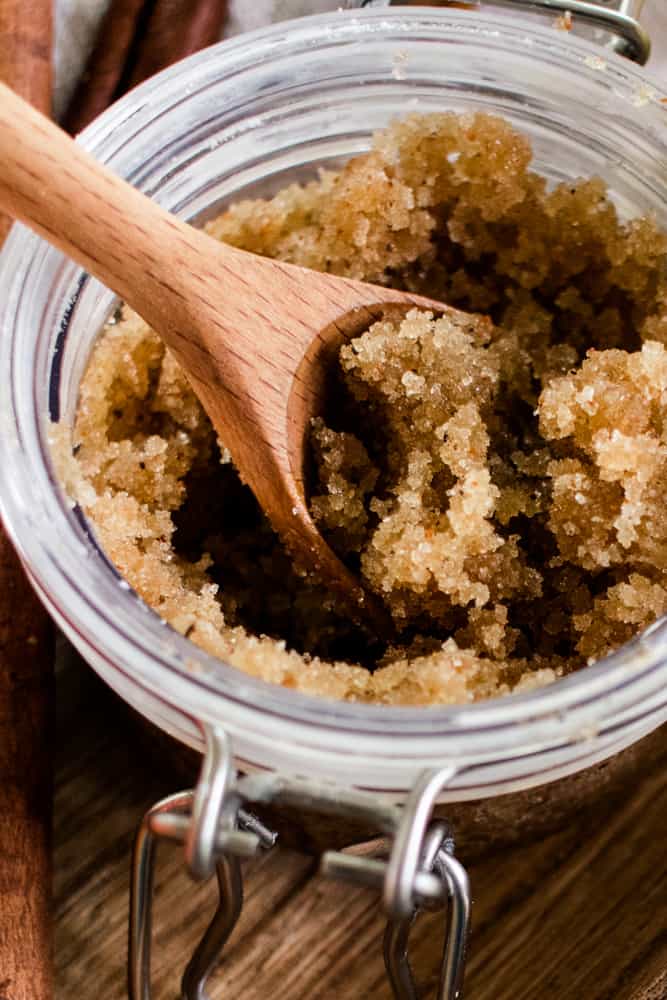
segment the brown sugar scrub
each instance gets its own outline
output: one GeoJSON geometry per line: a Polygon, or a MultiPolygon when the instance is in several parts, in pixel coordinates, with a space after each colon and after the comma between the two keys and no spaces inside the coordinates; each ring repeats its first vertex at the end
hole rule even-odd
{"type": "Polygon", "coordinates": [[[304,186],[292,185],[267,201],[242,201],[208,224],[210,235],[248,250],[326,271],[416,291],[470,312],[466,319],[421,314],[389,315],[341,349],[328,409],[313,425],[312,514],[332,546],[385,603],[397,626],[391,645],[359,631],[312,580],[298,572],[239,478],[179,368],[152,330],[125,307],[102,332],[82,383],[73,440],[55,427],[54,445],[67,489],[88,517],[104,550],[137,593],[177,630],[212,654],[254,676],[308,693],[351,700],[423,705],[467,702],[542,685],[616,648],[667,611],[667,299],[667,238],[649,218],[622,223],[598,178],[549,187],[530,167],[531,147],[507,122],[487,115],[439,114],[406,118],[375,137],[372,151],[304,186]]]}

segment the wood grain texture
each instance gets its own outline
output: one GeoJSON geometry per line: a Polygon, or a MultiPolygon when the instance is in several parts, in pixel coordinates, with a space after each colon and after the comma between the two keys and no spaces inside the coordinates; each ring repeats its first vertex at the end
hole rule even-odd
{"type": "MultiPolygon", "coordinates": [[[[492,854],[471,869],[475,897],[471,956],[466,985],[468,1000],[667,1000],[667,877],[665,861],[665,828],[667,821],[667,759],[645,774],[611,818],[588,816],[570,828],[534,844],[492,854]]],[[[83,666],[72,665],[59,680],[58,776],[56,806],[57,1000],[125,1000],[125,951],[129,845],[141,811],[181,783],[173,772],[153,768],[119,704],[83,666]]],[[[290,851],[278,850],[245,866],[247,906],[211,990],[211,1000],[242,997],[246,1000],[390,999],[379,954],[383,923],[375,894],[326,883],[315,874],[313,860],[290,851]]],[[[184,874],[178,848],[161,849],[158,875],[154,977],[156,1000],[175,1000],[180,973],[214,906],[213,886],[193,887],[184,874]]],[[[433,994],[439,958],[440,916],[422,918],[415,953],[417,973],[433,994]]],[[[660,0],[648,0],[646,20],[656,42],[667,40],[667,11],[660,0]]],[[[648,66],[657,79],[667,80],[666,46],[661,45],[648,66]]]]}
{"type": "MultiPolygon", "coordinates": [[[[492,853],[470,869],[474,891],[473,932],[465,995],[471,1000],[667,1000],[667,878],[664,831],[667,817],[667,759],[663,758],[633,789],[610,818],[593,817],[531,845],[492,853]]],[[[129,846],[138,817],[155,799],[179,787],[175,774],[152,767],[122,706],[83,665],[72,663],[60,678],[56,811],[56,955],[58,1000],[124,1000],[129,846]]],[[[382,918],[377,894],[328,882],[317,875],[315,860],[292,851],[278,849],[244,866],[247,902],[223,963],[211,983],[211,1000],[242,997],[247,1000],[390,999],[381,957],[382,918]]],[[[159,850],[153,971],[156,1000],[174,1000],[181,972],[216,903],[213,883],[197,887],[185,876],[180,848],[167,844],[159,850]]],[[[414,941],[414,967],[430,998],[437,979],[443,915],[421,916],[414,941]]]]}
{"type": "Polygon", "coordinates": [[[322,273],[245,252],[219,242],[181,222],[98,163],[63,132],[0,84],[0,208],[25,222],[121,296],[160,335],[181,365],[215,428],[222,434],[238,469],[289,550],[334,590],[347,597],[351,613],[374,618],[389,630],[389,618],[332,551],[313,522],[306,504],[303,472],[310,416],[321,411],[326,364],[344,339],[364,331],[388,304],[406,309],[416,305],[452,314],[455,310],[411,294],[322,273]]]}
{"type": "Polygon", "coordinates": [[[0,997],[4,1000],[48,1000],[52,992],[50,901],[51,865],[50,837],[51,829],[52,675],[53,651],[51,623],[32,590],[5,533],[0,529],[0,768],[0,997]]]}
{"type": "MultiPolygon", "coordinates": [[[[27,581],[9,541],[0,524],[0,997],[4,1000],[49,1000],[53,989],[50,918],[52,765],[53,649],[51,623],[27,581]]],[[[0,0],[0,77],[45,113],[50,114],[52,11],[50,0],[0,0]]],[[[4,239],[13,221],[0,216],[0,244],[4,239]]]]}

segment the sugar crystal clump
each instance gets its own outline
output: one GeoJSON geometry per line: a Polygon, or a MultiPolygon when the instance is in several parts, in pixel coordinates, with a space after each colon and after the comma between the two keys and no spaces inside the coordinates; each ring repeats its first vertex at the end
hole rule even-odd
{"type": "Polygon", "coordinates": [[[73,438],[54,428],[54,448],[67,489],[83,508],[106,552],[139,595],[175,628],[204,649],[254,676],[308,693],[389,704],[462,703],[540,686],[613,650],[667,611],[667,352],[667,239],[650,218],[621,222],[600,178],[549,186],[530,169],[530,144],[504,121],[484,114],[410,116],[377,135],[369,152],[303,186],[291,185],[267,201],[240,201],[207,225],[210,235],[249,250],[325,271],[408,289],[468,312],[388,314],[341,350],[335,374],[337,405],[314,421],[311,433],[315,476],[310,511],[334,548],[388,608],[398,628],[390,645],[354,627],[320,586],[298,573],[240,480],[179,368],[153,332],[126,307],[97,341],[83,384],[73,438]]]}

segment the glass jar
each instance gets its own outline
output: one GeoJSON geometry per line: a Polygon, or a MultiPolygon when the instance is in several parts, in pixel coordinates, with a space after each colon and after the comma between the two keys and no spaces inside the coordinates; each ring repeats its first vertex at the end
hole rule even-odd
{"type": "MultiPolygon", "coordinates": [[[[607,788],[595,765],[615,755],[620,771],[634,754],[620,754],[667,720],[667,622],[661,621],[611,657],[543,689],[476,704],[423,709],[339,703],[307,696],[254,679],[214,659],[169,628],[129,589],[99,548],[79,509],[62,494],[48,450],[49,420],[73,421],[79,384],[96,335],[117,304],[113,295],[25,228],[15,226],[0,259],[3,330],[0,339],[0,469],[0,506],[8,529],[38,593],[68,638],[105,681],[142,715],[182,743],[203,751],[207,732],[225,729],[239,770],[315,780],[344,789],[362,789],[380,802],[404,800],[423,771],[438,769],[447,775],[437,796],[467,836],[520,836],[559,819],[584,796],[607,788]]],[[[531,138],[535,168],[553,182],[598,174],[604,177],[622,217],[651,214],[667,229],[667,96],[628,61],[552,28],[469,11],[420,8],[335,13],[277,25],[216,46],[182,62],[134,90],[91,125],[80,139],[95,156],[176,214],[199,225],[238,198],[271,195],[290,181],[311,178],[319,166],[333,167],[368,148],[374,131],[408,112],[484,110],[502,115],[531,138]]]]}

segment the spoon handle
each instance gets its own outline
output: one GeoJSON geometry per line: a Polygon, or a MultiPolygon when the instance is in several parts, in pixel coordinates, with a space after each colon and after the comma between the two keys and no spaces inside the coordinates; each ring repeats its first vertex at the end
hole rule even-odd
{"type": "Polygon", "coordinates": [[[0,83],[0,209],[24,222],[84,267],[133,306],[141,306],[143,314],[153,303],[178,300],[180,271],[200,262],[199,235],[99,163],[60,129],[6,86],[0,83]]]}
{"type": "Polygon", "coordinates": [[[371,306],[401,294],[342,278],[335,278],[232,248],[181,222],[94,160],[82,147],[5,87],[0,85],[0,209],[28,224],[118,294],[156,330],[185,371],[199,399],[229,449],[242,475],[290,551],[299,553],[338,589],[353,597],[353,606],[369,605],[357,582],[325,542],[307,511],[302,475],[309,417],[324,388],[325,366],[321,363],[315,377],[313,360],[348,332],[348,315],[367,326],[374,317],[371,306]]]}
{"type": "Polygon", "coordinates": [[[257,391],[258,372],[271,396],[282,399],[300,360],[318,328],[347,309],[346,284],[350,284],[352,299],[359,299],[351,284],[339,279],[333,295],[328,288],[318,296],[310,275],[304,292],[304,269],[232,248],[179,220],[100,163],[70,137],[4,85],[0,84],[0,209],[22,221],[85,268],[138,312],[162,337],[187,372],[201,398],[213,396],[227,424],[247,419],[249,398],[257,391]]]}

